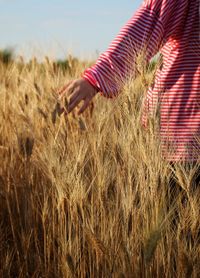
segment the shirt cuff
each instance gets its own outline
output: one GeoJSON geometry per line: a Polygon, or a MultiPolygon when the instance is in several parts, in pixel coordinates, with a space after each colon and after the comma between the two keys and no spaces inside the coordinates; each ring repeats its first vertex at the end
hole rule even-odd
{"type": "Polygon", "coordinates": [[[82,75],[82,79],[83,78],[87,81],[95,88],[97,92],[100,92],[100,88],[98,87],[98,83],[97,81],[88,70],[85,70],[82,75]]]}

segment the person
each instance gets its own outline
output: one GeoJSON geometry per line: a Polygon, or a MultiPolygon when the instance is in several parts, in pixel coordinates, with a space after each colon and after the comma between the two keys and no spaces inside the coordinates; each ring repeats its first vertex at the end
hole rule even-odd
{"type": "Polygon", "coordinates": [[[60,98],[68,94],[69,98],[68,114],[83,100],[83,104],[77,114],[83,113],[88,106],[95,95],[99,93],[103,96],[110,98],[116,97],[122,89],[128,78],[135,75],[136,69],[137,57],[140,53],[144,53],[146,62],[149,62],[153,56],[159,52],[163,55],[163,66],[157,70],[153,85],[149,89],[144,100],[143,115],[143,124],[146,125],[150,117],[154,117],[156,108],[159,106],[160,121],[159,132],[164,157],[168,160],[174,162],[197,162],[200,156],[200,144],[198,138],[200,134],[200,27],[199,22],[200,0],[146,0],[124,26],[105,52],[101,54],[94,65],[84,71],[83,75],[79,79],[69,82],[59,90],[60,98]]]}

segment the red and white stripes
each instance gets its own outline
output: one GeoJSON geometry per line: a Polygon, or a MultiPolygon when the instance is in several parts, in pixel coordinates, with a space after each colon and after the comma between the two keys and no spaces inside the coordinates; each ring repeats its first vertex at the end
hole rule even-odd
{"type": "Polygon", "coordinates": [[[146,96],[143,117],[144,124],[146,124],[147,119],[154,116],[159,105],[160,115],[160,136],[164,154],[167,159],[173,161],[185,160],[187,161],[200,159],[200,35],[199,22],[200,18],[199,11],[200,0],[146,0],[141,7],[133,16],[121,30],[119,34],[113,41],[107,51],[100,56],[95,65],[85,71],[83,77],[99,90],[104,97],[115,97],[119,93],[130,76],[135,76],[136,58],[141,52],[145,53],[148,62],[159,50],[163,56],[163,68],[157,72],[154,84],[148,91],[146,96]]]}

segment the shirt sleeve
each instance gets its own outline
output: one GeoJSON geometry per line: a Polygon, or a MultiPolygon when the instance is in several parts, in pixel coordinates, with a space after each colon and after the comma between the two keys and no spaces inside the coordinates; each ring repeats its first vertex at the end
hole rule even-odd
{"type": "MultiPolygon", "coordinates": [[[[117,36],[112,42],[107,50],[103,53],[100,56],[93,66],[85,70],[83,77],[93,85],[104,96],[110,98],[115,97],[121,90],[128,79],[135,74],[137,57],[139,54],[143,53],[147,61],[151,59],[158,51],[162,43],[164,32],[163,25],[159,18],[159,4],[157,8],[152,5],[153,1],[145,1],[143,4],[121,30],[117,36]]],[[[163,1],[155,1],[159,3],[163,1]]]]}
{"type": "Polygon", "coordinates": [[[182,31],[184,24],[184,18],[188,11],[189,1],[196,1],[194,0],[145,0],[143,4],[121,30],[117,36],[112,42],[107,50],[102,54],[100,56],[95,64],[84,72],[83,77],[91,83],[103,95],[107,97],[114,97],[120,92],[127,80],[135,74],[136,70],[136,64],[138,55],[142,53],[147,62],[151,59],[168,40],[170,38],[177,40],[182,31]]]}

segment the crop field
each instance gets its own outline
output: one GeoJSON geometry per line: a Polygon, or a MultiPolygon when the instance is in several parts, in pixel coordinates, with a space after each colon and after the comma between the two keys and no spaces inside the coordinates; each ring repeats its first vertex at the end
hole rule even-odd
{"type": "MultiPolygon", "coordinates": [[[[96,278],[181,277],[200,277],[200,191],[193,192],[190,187],[196,166],[187,169],[180,165],[174,168],[162,158],[159,141],[156,135],[158,121],[151,121],[147,129],[142,128],[141,119],[143,97],[154,76],[154,70],[148,71],[142,69],[135,80],[130,80],[117,98],[107,99],[100,95],[95,96],[94,102],[79,118],[74,111],[68,115],[61,114],[56,92],[58,88],[70,80],[78,77],[90,63],[69,57],[67,67],[47,59],[41,64],[34,58],[27,64],[22,59],[8,63],[0,62],[0,277],[34,277],[63,278],[67,277],[96,278]],[[177,182],[174,186],[174,200],[169,202],[169,190],[173,175],[177,182]],[[181,193],[175,194],[178,189],[181,193]]],[[[63,105],[67,105],[67,100],[63,105]]]]}

